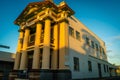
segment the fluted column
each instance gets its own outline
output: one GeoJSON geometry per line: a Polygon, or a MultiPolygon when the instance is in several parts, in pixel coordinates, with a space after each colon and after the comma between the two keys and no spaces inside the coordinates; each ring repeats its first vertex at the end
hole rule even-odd
{"type": "Polygon", "coordinates": [[[18,70],[19,69],[20,61],[21,52],[19,51],[23,48],[22,47],[23,42],[22,44],[23,39],[23,35],[24,33],[22,29],[20,29],[19,32],[19,36],[17,49],[15,61],[14,68],[14,70],[18,70]]]}
{"type": "Polygon", "coordinates": [[[27,51],[26,51],[28,44],[30,31],[28,27],[27,29],[26,27],[25,32],[23,44],[23,48],[22,51],[23,49],[21,59],[20,70],[22,70],[26,69],[27,65],[27,51]]]}
{"type": "Polygon", "coordinates": [[[64,20],[60,22],[60,30],[59,43],[59,69],[66,69],[67,67],[65,65],[67,59],[66,56],[68,52],[68,24],[66,20],[64,20]]]}
{"type": "Polygon", "coordinates": [[[57,69],[58,65],[58,24],[55,24],[54,27],[54,31],[53,29],[54,33],[54,45],[55,47],[54,48],[52,60],[52,67],[53,69],[57,69]]]}
{"type": "Polygon", "coordinates": [[[37,23],[36,28],[35,41],[35,46],[33,58],[33,63],[32,68],[35,69],[39,69],[40,67],[40,48],[39,50],[40,39],[42,27],[42,23],[37,23]]]}
{"type": "Polygon", "coordinates": [[[49,69],[49,65],[50,53],[50,30],[51,24],[51,20],[47,18],[46,20],[45,18],[45,23],[44,36],[44,43],[43,52],[42,65],[42,69],[49,69]]]}

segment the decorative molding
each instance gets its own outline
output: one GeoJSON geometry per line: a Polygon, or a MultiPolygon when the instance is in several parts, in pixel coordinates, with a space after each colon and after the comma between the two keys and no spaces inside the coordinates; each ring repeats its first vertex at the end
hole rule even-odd
{"type": "Polygon", "coordinates": [[[26,26],[30,26],[36,23],[34,22],[36,21],[30,21],[32,22],[26,23],[26,26]]]}

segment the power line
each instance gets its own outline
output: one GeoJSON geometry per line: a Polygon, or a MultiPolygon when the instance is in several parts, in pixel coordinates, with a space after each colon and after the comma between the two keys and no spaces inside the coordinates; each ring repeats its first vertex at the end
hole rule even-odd
{"type": "Polygon", "coordinates": [[[3,48],[10,49],[10,47],[5,45],[0,45],[0,48],[3,48]]]}

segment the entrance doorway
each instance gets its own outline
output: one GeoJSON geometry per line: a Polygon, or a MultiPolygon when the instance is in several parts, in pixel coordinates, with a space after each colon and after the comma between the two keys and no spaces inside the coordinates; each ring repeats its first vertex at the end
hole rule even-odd
{"type": "Polygon", "coordinates": [[[101,69],[101,65],[102,64],[98,63],[98,72],[100,79],[102,76],[101,69]]]}
{"type": "Polygon", "coordinates": [[[28,54],[28,65],[27,66],[28,70],[32,69],[33,56],[34,51],[29,51],[28,54]]]}

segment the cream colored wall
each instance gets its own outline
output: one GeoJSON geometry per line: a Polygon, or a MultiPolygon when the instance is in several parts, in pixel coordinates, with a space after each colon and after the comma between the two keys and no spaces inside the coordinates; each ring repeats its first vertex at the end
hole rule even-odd
{"type": "Polygon", "coordinates": [[[104,65],[103,67],[104,64],[110,66],[108,65],[110,64],[105,61],[92,57],[87,56],[81,53],[69,48],[69,65],[70,69],[72,72],[72,79],[76,79],[89,78],[95,78],[99,77],[99,76],[98,72],[99,74],[98,69],[98,63],[102,64],[101,65],[101,71],[102,77],[109,77],[109,72],[104,72],[104,65]],[[73,58],[75,57],[79,58],[79,71],[75,71],[74,68],[74,62],[73,58]],[[92,63],[92,71],[90,71],[92,72],[88,71],[88,61],[91,61],[92,63]]]}
{"type": "Polygon", "coordinates": [[[74,30],[74,38],[71,36],[69,36],[69,47],[74,50],[75,50],[80,53],[85,55],[89,55],[88,54],[100,59],[106,60],[108,59],[105,59],[103,55],[98,52],[100,51],[97,51],[91,47],[87,46],[85,42],[85,38],[87,37],[95,43],[97,43],[99,47],[100,45],[105,51],[106,54],[106,49],[104,43],[104,41],[103,41],[95,34],[84,25],[77,19],[73,16],[71,17],[74,19],[69,18],[69,26],[73,28],[74,30]],[[76,39],[76,34],[75,36],[76,31],[80,32],[80,41],[76,39]]]}
{"type": "MultiPolygon", "coordinates": [[[[99,77],[98,62],[101,66],[101,73],[102,77],[109,77],[110,75],[109,71],[107,72],[104,71],[104,65],[109,67],[114,68],[114,66],[113,66],[109,63],[108,62],[106,57],[105,59],[103,55],[101,55],[100,51],[96,51],[96,49],[94,49],[90,46],[92,45],[88,46],[86,43],[86,39],[85,41],[86,37],[87,37],[95,43],[99,45],[97,46],[101,46],[105,51],[105,55],[106,53],[106,49],[104,41],[102,40],[95,34],[84,25],[77,19],[76,19],[73,15],[71,20],[71,18],[67,19],[69,20],[69,26],[73,28],[74,30],[74,37],[70,35],[69,36],[69,65],[70,69],[72,72],[72,79],[93,78],[99,77]],[[75,71],[74,68],[74,62],[73,58],[75,57],[79,58],[79,66],[80,70],[79,71],[75,71]],[[88,69],[88,61],[91,61],[92,67],[92,72],[89,72],[88,69]],[[80,32],[80,40],[77,40],[76,37],[76,31],[80,32]]],[[[115,73],[115,72],[110,73],[112,74],[113,77],[115,73]]]]}

